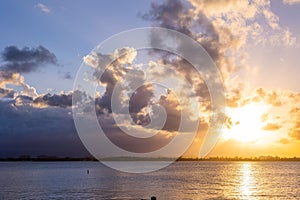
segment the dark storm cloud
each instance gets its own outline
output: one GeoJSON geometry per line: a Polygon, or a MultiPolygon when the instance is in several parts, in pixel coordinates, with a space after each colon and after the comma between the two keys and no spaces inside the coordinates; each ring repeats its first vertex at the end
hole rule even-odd
{"type": "Polygon", "coordinates": [[[99,75],[101,72],[97,70],[94,73],[94,77],[99,80],[99,82],[106,85],[105,87],[105,91],[103,95],[95,100],[95,102],[98,106],[111,112],[111,99],[112,93],[116,83],[117,83],[117,80],[114,75],[114,71],[107,69],[106,69],[101,76],[99,75]]]}
{"type": "MultiPolygon", "coordinates": [[[[113,143],[119,147],[130,152],[143,153],[154,151],[161,148],[167,144],[172,140],[172,136],[169,136],[161,132],[157,133],[156,135],[146,138],[141,138],[133,137],[129,135],[124,133],[118,126],[116,126],[115,122],[111,116],[109,115],[103,115],[99,116],[99,123],[101,127],[106,134],[106,135],[110,140],[113,143]]],[[[122,127],[128,130],[125,132],[145,132],[130,126],[126,127],[122,127]]]]}
{"type": "MultiPolygon", "coordinates": [[[[161,4],[156,2],[152,3],[150,11],[142,16],[143,19],[152,21],[158,26],[175,30],[185,34],[200,42],[213,59],[216,61],[221,57],[221,49],[225,46],[219,42],[219,37],[220,37],[218,33],[215,29],[211,21],[201,12],[199,10],[196,16],[192,11],[191,13],[192,4],[178,0],[168,0],[161,4]],[[200,32],[193,31],[194,27],[198,27],[200,32]],[[192,19],[197,16],[197,20],[192,19]]],[[[228,34],[232,34],[229,31],[228,34]]]]}
{"type": "Polygon", "coordinates": [[[78,91],[74,91],[67,94],[56,94],[52,95],[48,94],[41,95],[35,98],[24,95],[19,95],[10,100],[0,100],[0,119],[1,123],[0,130],[0,157],[27,155],[35,156],[42,155],[69,156],[78,157],[89,156],[89,153],[85,149],[78,137],[74,124],[71,110],[72,100],[72,96],[76,97],[75,105],[79,101],[83,101],[83,98],[88,99],[86,95],[78,91]]]}
{"type": "Polygon", "coordinates": [[[169,93],[165,96],[161,95],[163,96],[160,97],[159,104],[165,108],[167,114],[167,118],[163,128],[163,130],[174,131],[180,130],[179,129],[179,128],[181,121],[181,109],[177,109],[175,108],[180,108],[179,105],[180,105],[177,99],[169,98],[167,97],[172,95],[172,94],[169,90],[169,93]]]}
{"type": "MultiPolygon", "coordinates": [[[[143,71],[137,69],[133,69],[131,65],[132,62],[136,56],[136,51],[131,48],[125,47],[121,49],[116,49],[114,53],[110,55],[103,54],[94,52],[84,57],[84,62],[95,69],[93,73],[93,79],[97,81],[101,85],[105,88],[104,92],[100,96],[95,99],[96,109],[97,113],[100,114],[107,112],[112,113],[111,102],[113,92],[116,88],[116,84],[121,80],[125,81],[129,85],[123,87],[128,87],[128,94],[130,99],[129,103],[129,108],[130,112],[135,114],[145,107],[149,105],[150,100],[153,96],[152,88],[150,86],[144,85],[144,75],[143,71]],[[136,90],[135,85],[143,85],[136,90]],[[131,94],[129,90],[135,90],[131,94]],[[105,65],[110,63],[110,67],[105,65]],[[104,70],[102,66],[107,66],[104,70]]],[[[114,92],[121,103],[122,93],[120,89],[120,92],[114,92]]],[[[116,111],[122,113],[124,108],[123,105],[116,111]]],[[[125,107],[128,107],[126,104],[125,107]]]]}
{"type": "Polygon", "coordinates": [[[136,113],[140,112],[143,108],[148,106],[149,105],[151,100],[154,96],[151,85],[144,85],[140,87],[132,94],[132,95],[129,102],[129,111],[132,113],[136,113]]]}
{"type": "MultiPolygon", "coordinates": [[[[55,107],[68,108],[72,106],[72,98],[74,95],[76,100],[75,100],[74,104],[84,101],[88,103],[92,103],[92,101],[91,97],[87,97],[87,95],[77,90],[75,91],[73,93],[73,91],[66,94],[48,94],[50,93],[39,95],[38,97],[34,98],[29,96],[23,95],[18,95],[14,97],[15,103],[19,106],[25,105],[26,104],[32,106],[36,108],[41,107],[41,108],[50,107],[55,107]]],[[[0,88],[0,96],[2,91],[5,92],[5,89],[0,88]]],[[[12,90],[11,93],[13,92],[12,90]]]]}
{"type": "Polygon", "coordinates": [[[15,101],[0,101],[0,119],[1,123],[0,130],[0,157],[17,156],[23,155],[25,154],[35,156],[41,155],[72,156],[84,156],[89,155],[81,143],[76,133],[76,132],[70,109],[55,107],[50,107],[46,109],[35,108],[25,104],[18,106],[16,105],[15,101]]]}
{"type": "Polygon", "coordinates": [[[19,106],[24,105],[30,105],[32,103],[33,99],[34,98],[24,95],[19,95],[15,97],[15,104],[19,106]]]}
{"type": "Polygon", "coordinates": [[[51,52],[43,46],[39,46],[34,48],[25,47],[21,49],[15,46],[7,46],[1,53],[1,57],[3,61],[0,66],[0,87],[8,90],[7,85],[13,85],[22,87],[22,94],[30,95],[30,96],[34,97],[38,96],[34,87],[31,86],[26,83],[22,74],[25,73],[29,73],[38,69],[38,68],[48,64],[58,65],[56,56],[51,52]]]}
{"type": "MultiPolygon", "coordinates": [[[[143,19],[152,21],[154,25],[175,30],[185,34],[189,36],[200,43],[209,54],[213,60],[217,63],[217,66],[223,66],[224,59],[223,58],[223,49],[227,48],[219,40],[220,36],[207,16],[200,11],[194,12],[192,8],[194,7],[188,2],[177,0],[168,0],[161,3],[153,2],[150,11],[142,16],[143,19]]],[[[175,59],[169,55],[163,55],[163,63],[174,69],[182,75],[193,86],[194,94],[198,97],[200,101],[210,101],[210,95],[207,87],[198,71],[188,62],[182,58],[175,59]]],[[[178,48],[185,52],[190,50],[185,44],[179,44],[178,48]]],[[[164,38],[152,38],[152,43],[160,42],[164,38]]],[[[194,53],[196,52],[188,52],[188,54],[195,57],[200,57],[194,53]]],[[[156,51],[157,53],[162,54],[162,52],[156,51]]]]}
{"type": "Polygon", "coordinates": [[[37,46],[39,47],[33,48],[25,47],[21,49],[15,46],[7,46],[1,54],[2,60],[6,62],[1,66],[2,70],[4,70],[11,73],[28,73],[37,70],[37,68],[45,64],[52,64],[57,65],[57,59],[54,53],[51,52],[46,48],[42,46],[37,46]]]}
{"type": "Polygon", "coordinates": [[[192,35],[192,34],[188,26],[189,26],[192,20],[189,16],[183,17],[188,11],[185,6],[181,1],[177,0],[169,0],[162,4],[155,3],[154,1],[151,5],[151,8],[149,12],[145,14],[140,14],[140,15],[143,19],[148,20],[155,21],[159,23],[159,26],[171,29],[177,30],[188,35],[192,35]]]}
{"type": "MultiPolygon", "coordinates": [[[[154,97],[153,89],[152,85],[141,84],[144,82],[143,78],[143,73],[137,73],[137,70],[127,70],[123,68],[115,67],[115,70],[109,69],[105,70],[101,77],[99,77],[98,71],[95,72],[94,75],[101,84],[105,85],[105,90],[104,94],[99,97],[95,99],[96,109],[98,116],[104,114],[106,110],[108,113],[112,113],[111,106],[111,102],[112,94],[118,81],[120,81],[120,79],[128,81],[128,87],[134,87],[136,79],[142,86],[136,89],[136,90],[129,94],[129,112],[133,121],[138,125],[145,125],[149,124],[151,120],[149,114],[149,113],[141,111],[146,107],[150,106],[154,97]],[[122,74],[119,70],[124,70],[127,74],[132,73],[128,80],[122,74]],[[134,76],[134,78],[131,77],[134,76]]],[[[177,131],[179,127],[180,121],[180,111],[176,110],[176,106],[178,106],[178,102],[174,100],[167,99],[167,96],[161,96],[158,104],[164,107],[167,115],[167,119],[165,124],[162,130],[173,131],[177,131]]],[[[121,94],[121,93],[116,92],[119,99],[121,94]]],[[[119,113],[122,113],[122,108],[121,107],[119,113]]],[[[128,105],[124,105],[126,110],[128,105]]]]}
{"type": "MultiPolygon", "coordinates": [[[[129,48],[125,48],[123,49],[117,49],[112,55],[109,55],[93,52],[86,56],[84,58],[85,63],[95,69],[92,75],[91,81],[99,84],[104,87],[104,92],[95,99],[94,105],[87,106],[88,110],[93,109],[93,106],[96,106],[97,116],[100,117],[104,114],[112,112],[111,104],[112,102],[112,95],[114,91],[115,97],[120,104],[114,110],[115,114],[126,114],[125,110],[129,109],[129,113],[133,121],[138,125],[148,125],[151,121],[150,116],[147,110],[147,107],[157,108],[160,106],[164,107],[166,112],[167,117],[166,122],[162,129],[165,131],[177,131],[179,127],[181,119],[181,112],[179,108],[178,102],[176,99],[172,99],[170,94],[154,97],[153,85],[145,83],[144,71],[141,70],[130,65],[135,56],[134,51],[129,48]],[[104,69],[101,63],[111,63],[104,60],[111,57],[116,59],[119,54],[115,53],[116,52],[124,52],[122,51],[129,52],[128,56],[114,61],[104,69]],[[125,82],[122,86],[118,89],[117,82],[125,82]],[[128,90],[124,92],[126,88],[128,90]]],[[[172,63],[165,61],[166,63],[174,66],[183,71],[190,82],[193,82],[193,74],[197,73],[193,69],[188,62],[180,59],[179,63],[172,63]],[[190,71],[188,72],[184,69],[188,64],[190,71]]],[[[201,87],[197,84],[202,90],[196,92],[207,94],[207,87],[201,87]]],[[[163,74],[164,77],[167,74],[163,74]]]]}
{"type": "Polygon", "coordinates": [[[48,93],[49,94],[42,95],[34,99],[33,102],[35,104],[40,104],[50,106],[67,107],[73,106],[72,105],[72,93],[66,94],[54,94],[52,95],[48,93]]]}

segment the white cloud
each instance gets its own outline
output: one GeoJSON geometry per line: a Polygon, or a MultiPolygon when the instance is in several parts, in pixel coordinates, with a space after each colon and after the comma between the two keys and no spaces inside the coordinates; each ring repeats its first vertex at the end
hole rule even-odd
{"type": "Polygon", "coordinates": [[[44,13],[48,13],[47,14],[51,12],[49,8],[45,5],[40,3],[39,3],[35,6],[38,8],[44,13]]]}
{"type": "Polygon", "coordinates": [[[284,5],[285,4],[292,5],[300,3],[300,0],[283,0],[284,5]]]}

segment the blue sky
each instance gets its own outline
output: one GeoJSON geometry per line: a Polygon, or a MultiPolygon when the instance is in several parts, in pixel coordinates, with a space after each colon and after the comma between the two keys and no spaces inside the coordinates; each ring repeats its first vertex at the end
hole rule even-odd
{"type": "Polygon", "coordinates": [[[53,88],[58,92],[62,90],[68,91],[72,89],[72,80],[65,80],[62,78],[66,72],[70,72],[73,78],[82,61],[82,57],[87,54],[99,43],[112,35],[125,30],[138,27],[149,26],[149,22],[147,22],[138,17],[138,13],[146,12],[149,9],[150,1],[132,1],[129,3],[125,1],[79,1],[75,3],[71,1],[0,1],[0,22],[1,26],[0,33],[1,37],[0,46],[3,50],[6,46],[15,45],[21,48],[25,46],[32,47],[42,45],[55,53],[61,66],[48,66],[34,73],[25,76],[26,81],[35,87],[39,92],[43,93],[47,92],[47,88],[53,88]],[[49,13],[43,13],[37,5],[41,3],[48,7],[50,11],[49,13]]]}
{"type": "MultiPolygon", "coordinates": [[[[0,33],[1,37],[0,46],[3,50],[6,46],[15,45],[19,47],[27,46],[31,47],[43,45],[56,54],[60,65],[55,67],[51,66],[41,69],[35,73],[24,75],[27,82],[34,86],[41,93],[46,93],[48,88],[53,88],[57,93],[61,90],[68,91],[72,89],[72,80],[66,80],[62,78],[68,71],[73,78],[82,61],[82,57],[87,54],[98,44],[112,35],[128,29],[147,26],[151,24],[137,16],[140,13],[145,13],[149,10],[151,2],[134,0],[129,3],[125,1],[79,1],[75,3],[72,1],[18,1],[0,1],[0,22],[1,26],[0,33]],[[42,4],[48,7],[50,11],[49,13],[42,12],[37,4],[42,4]]],[[[263,85],[271,89],[275,89],[279,87],[274,81],[265,79],[265,76],[269,75],[269,68],[273,69],[273,76],[269,79],[284,79],[280,84],[281,88],[294,90],[299,89],[297,82],[297,74],[300,73],[300,68],[297,61],[298,57],[298,52],[293,48],[277,49],[281,47],[256,46],[249,49],[252,54],[253,62],[262,65],[268,66],[261,68],[260,74],[253,82],[253,84],[263,85]],[[287,66],[282,71],[282,66],[277,59],[274,59],[274,55],[285,60],[287,66]],[[276,63],[270,63],[271,60],[276,63]],[[288,66],[289,70],[285,70],[288,66]]],[[[288,27],[296,37],[300,38],[300,26],[296,19],[300,19],[300,5],[297,4],[292,6],[283,4],[281,1],[271,1],[272,9],[280,19],[279,24],[288,27]]]]}

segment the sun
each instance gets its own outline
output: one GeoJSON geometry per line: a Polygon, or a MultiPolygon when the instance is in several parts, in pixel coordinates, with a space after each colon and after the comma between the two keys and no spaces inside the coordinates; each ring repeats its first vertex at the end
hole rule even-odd
{"type": "Polygon", "coordinates": [[[263,123],[261,120],[261,116],[267,111],[266,106],[267,105],[255,103],[251,103],[242,107],[236,108],[228,108],[227,113],[228,117],[230,117],[232,124],[231,126],[224,129],[223,133],[223,137],[225,140],[232,139],[242,142],[246,143],[249,142],[255,142],[261,140],[265,137],[265,133],[264,132],[261,128],[263,127],[263,123]]]}

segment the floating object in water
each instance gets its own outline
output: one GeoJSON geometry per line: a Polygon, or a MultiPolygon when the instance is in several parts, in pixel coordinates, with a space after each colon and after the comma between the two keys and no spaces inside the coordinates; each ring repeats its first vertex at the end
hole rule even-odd
{"type": "MultiPolygon", "coordinates": [[[[151,200],[157,200],[155,196],[153,196],[152,195],[151,200]]],[[[146,199],[140,199],[143,200],[148,200],[146,199]]]]}

